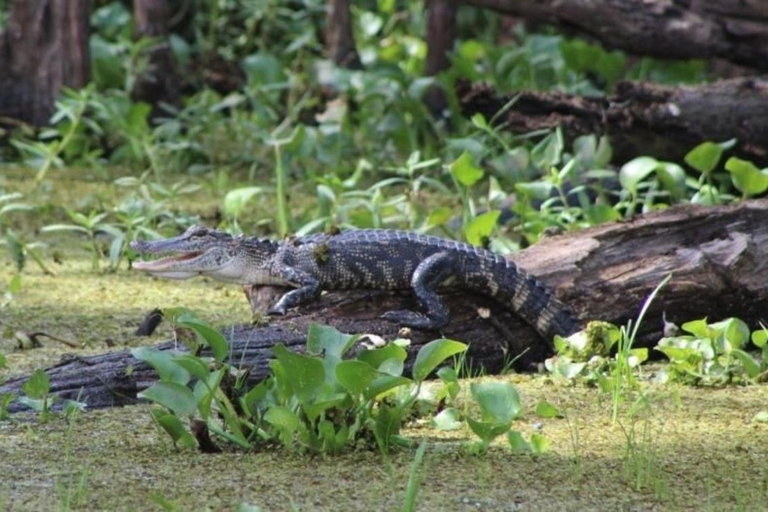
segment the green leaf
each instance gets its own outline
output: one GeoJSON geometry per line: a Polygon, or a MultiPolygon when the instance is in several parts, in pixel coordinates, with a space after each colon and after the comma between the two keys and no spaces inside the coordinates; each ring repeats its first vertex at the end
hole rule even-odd
{"type": "Polygon", "coordinates": [[[459,353],[463,352],[467,349],[467,345],[456,341],[445,339],[439,339],[428,343],[421,348],[418,353],[413,368],[413,377],[415,381],[420,382],[426,379],[431,372],[439,365],[447,359],[459,353]]]}
{"type": "Polygon", "coordinates": [[[557,407],[546,401],[542,400],[537,403],[535,411],[538,416],[544,418],[561,418],[564,416],[557,407]]]}
{"type": "Polygon", "coordinates": [[[22,386],[22,391],[29,397],[33,399],[42,399],[50,392],[50,379],[44,370],[38,368],[22,386]]]}
{"type": "Polygon", "coordinates": [[[759,348],[764,348],[768,342],[768,329],[763,328],[762,330],[758,330],[752,333],[751,338],[753,344],[759,348]]]}
{"type": "Polygon", "coordinates": [[[193,415],[197,409],[197,402],[191,390],[185,385],[180,384],[176,382],[162,381],[143,391],[137,394],[137,397],[152,401],[172,411],[176,414],[189,415],[193,415]]]}
{"type": "Polygon", "coordinates": [[[263,188],[256,186],[233,189],[229,191],[224,198],[224,211],[227,216],[231,218],[239,217],[245,207],[254,197],[263,192],[263,188]]]}
{"type": "Polygon", "coordinates": [[[468,151],[464,151],[457,160],[450,164],[450,170],[459,183],[460,183],[466,187],[470,187],[484,177],[484,171],[475,165],[474,160],[468,151]]]}
{"type": "Polygon", "coordinates": [[[733,349],[732,354],[738,358],[747,374],[750,379],[753,379],[762,373],[762,370],[759,362],[758,362],[749,354],[739,349],[733,349]]]}
{"type": "Polygon", "coordinates": [[[686,163],[703,174],[708,174],[712,172],[720,161],[724,149],[719,144],[707,141],[700,144],[690,151],[684,158],[686,163]]]}
{"type": "Polygon", "coordinates": [[[619,180],[622,187],[633,194],[637,194],[637,185],[649,175],[659,166],[659,162],[654,158],[646,156],[642,156],[634,159],[622,166],[619,173],[619,180]]]}
{"type": "Polygon", "coordinates": [[[682,167],[676,164],[668,162],[660,162],[656,170],[659,180],[672,197],[676,199],[682,198],[685,194],[686,186],[685,184],[686,176],[685,172],[682,167]]]}
{"type": "Polygon", "coordinates": [[[491,210],[478,216],[470,221],[464,228],[465,237],[470,244],[478,246],[482,246],[492,233],[497,224],[501,212],[498,210],[491,210]]]}
{"type": "Polygon", "coordinates": [[[273,406],[267,410],[264,416],[264,420],[288,435],[293,434],[299,426],[300,420],[296,414],[286,407],[280,406],[273,406]]]}
{"type": "Polygon", "coordinates": [[[224,361],[229,352],[229,346],[226,340],[222,334],[205,322],[189,315],[182,315],[178,321],[178,325],[193,329],[212,350],[216,362],[220,363],[224,361]]]}
{"type": "Polygon", "coordinates": [[[540,454],[545,452],[549,449],[550,445],[550,441],[540,434],[535,433],[531,435],[531,444],[532,450],[534,454],[540,454]]]}
{"type": "Polygon", "coordinates": [[[513,453],[531,453],[533,449],[530,443],[526,441],[520,432],[515,430],[510,430],[507,434],[507,438],[513,453]]]}
{"type": "Polygon", "coordinates": [[[0,369],[7,369],[8,367],[7,360],[4,354],[0,353],[0,369]]]}
{"type": "Polygon", "coordinates": [[[467,416],[467,422],[469,425],[471,430],[486,443],[503,434],[509,430],[511,426],[511,422],[501,423],[477,421],[467,416]]]}
{"type": "Polygon", "coordinates": [[[486,131],[489,127],[484,115],[481,113],[476,113],[471,117],[471,121],[474,126],[478,128],[486,131]]]}
{"type": "Polygon", "coordinates": [[[369,400],[400,386],[409,385],[414,382],[409,379],[401,376],[385,375],[378,378],[371,382],[369,386],[364,390],[366,400],[369,400]]]}
{"type": "Polygon", "coordinates": [[[480,407],[483,421],[497,423],[509,423],[520,415],[522,407],[521,406],[519,396],[515,388],[511,383],[502,381],[488,381],[484,382],[476,382],[471,384],[470,389],[473,396],[480,407]]]}
{"type": "Polygon", "coordinates": [[[751,421],[754,422],[764,423],[768,423],[768,411],[760,411],[754,415],[751,421]]]}
{"type": "MultiPolygon", "coordinates": [[[[6,234],[6,246],[8,253],[16,267],[19,284],[21,279],[20,272],[24,269],[26,260],[26,254],[23,243],[9,230],[6,234]]],[[[11,293],[18,293],[10,289],[11,293]]]]}
{"type": "Polygon", "coordinates": [[[369,385],[372,381],[382,375],[374,367],[365,362],[357,360],[341,361],[336,367],[336,377],[338,382],[353,395],[360,395],[369,385]]]}
{"type": "Polygon", "coordinates": [[[746,344],[749,339],[750,332],[748,326],[741,320],[733,317],[722,321],[711,324],[709,327],[714,330],[719,334],[722,334],[726,341],[734,348],[740,348],[746,344]]]}
{"type": "Polygon", "coordinates": [[[561,160],[564,147],[564,142],[562,132],[559,127],[556,130],[545,137],[531,150],[531,158],[535,165],[547,171],[552,167],[558,165],[561,160]]]}
{"type": "Polygon", "coordinates": [[[159,408],[154,408],[151,413],[153,418],[173,440],[174,444],[187,448],[197,448],[197,443],[194,437],[183,425],[179,418],[174,414],[159,408]]]}
{"type": "Polygon", "coordinates": [[[208,365],[205,361],[198,357],[187,354],[175,357],[171,360],[186,370],[192,376],[202,381],[207,381],[210,372],[208,366],[208,365]]]}
{"type": "Polygon", "coordinates": [[[147,363],[155,369],[160,377],[161,381],[173,382],[184,385],[188,383],[191,377],[185,368],[178,364],[173,359],[179,354],[167,351],[162,351],[152,347],[138,347],[131,350],[131,354],[136,358],[147,363]]]}
{"type": "Polygon", "coordinates": [[[731,157],[726,162],[725,166],[726,170],[730,172],[735,187],[749,197],[765,192],[768,188],[768,174],[758,169],[752,162],[740,159],[735,157],[731,157]]]}
{"type": "Polygon", "coordinates": [[[359,336],[342,333],[333,327],[329,326],[312,323],[308,331],[307,338],[307,352],[314,355],[319,355],[324,352],[326,357],[331,356],[339,360],[354,344],[359,338],[359,336]]]}
{"type": "Polygon", "coordinates": [[[459,412],[453,408],[446,408],[435,416],[432,421],[433,426],[437,429],[447,431],[460,429],[463,425],[463,422],[461,421],[459,412]]]}
{"type": "Polygon", "coordinates": [[[701,319],[690,321],[685,323],[681,325],[681,329],[692,334],[696,337],[702,339],[711,337],[711,332],[708,324],[706,318],[701,319]]]}
{"type": "Polygon", "coordinates": [[[358,354],[357,359],[367,363],[377,369],[381,370],[381,366],[385,361],[394,360],[401,362],[401,363],[405,361],[407,357],[407,352],[404,348],[394,344],[390,343],[383,347],[376,349],[362,351],[358,354]]]}
{"type": "Polygon", "coordinates": [[[321,387],[325,382],[325,370],[322,360],[316,357],[303,355],[294,353],[281,344],[277,344],[273,349],[276,357],[285,370],[285,374],[289,384],[293,392],[302,403],[307,403],[321,391],[321,387]]]}

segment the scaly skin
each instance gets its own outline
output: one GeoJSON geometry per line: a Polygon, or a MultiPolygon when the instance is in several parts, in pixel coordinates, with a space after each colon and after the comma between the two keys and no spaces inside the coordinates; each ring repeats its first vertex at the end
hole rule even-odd
{"type": "Polygon", "coordinates": [[[402,325],[422,329],[439,329],[449,322],[449,311],[436,292],[439,286],[463,287],[494,298],[516,313],[532,326],[549,342],[555,334],[568,335],[578,330],[578,324],[568,309],[543,286],[512,263],[494,253],[468,244],[410,232],[391,230],[352,230],[333,235],[319,234],[277,242],[242,236],[238,237],[195,225],[178,237],[151,242],[135,241],[132,248],[143,254],[173,253],[177,256],[151,261],[136,262],[133,267],[160,277],[183,279],[204,274],[219,280],[246,285],[282,285],[296,288],[281,297],[272,308],[271,314],[284,314],[286,310],[316,300],[324,289],[413,289],[424,312],[404,311],[388,311],[383,317],[402,325]]]}

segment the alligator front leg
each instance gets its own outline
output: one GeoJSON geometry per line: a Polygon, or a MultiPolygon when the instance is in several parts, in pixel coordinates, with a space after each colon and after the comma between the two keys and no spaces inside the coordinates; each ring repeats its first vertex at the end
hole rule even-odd
{"type": "Polygon", "coordinates": [[[280,275],[291,285],[297,288],[283,295],[273,306],[267,313],[271,315],[284,315],[288,309],[306,304],[318,299],[322,291],[319,281],[308,273],[291,267],[285,267],[280,270],[280,275]]]}
{"type": "Polygon", "coordinates": [[[431,330],[440,329],[449,322],[449,310],[439,296],[437,292],[438,286],[452,275],[456,274],[457,268],[455,256],[446,252],[431,255],[421,262],[414,272],[411,278],[411,286],[424,312],[422,313],[408,310],[388,311],[381,318],[406,326],[419,329],[431,330]]]}

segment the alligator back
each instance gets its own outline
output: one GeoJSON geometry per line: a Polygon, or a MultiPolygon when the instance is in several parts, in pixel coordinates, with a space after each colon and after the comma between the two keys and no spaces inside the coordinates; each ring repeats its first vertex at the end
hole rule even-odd
{"type": "Polygon", "coordinates": [[[405,231],[372,229],[346,231],[335,235],[319,234],[294,240],[294,250],[289,264],[309,272],[318,279],[324,289],[409,289],[414,272],[420,263],[434,254],[447,252],[453,255],[453,267],[444,285],[464,287],[491,297],[505,305],[531,325],[547,340],[551,340],[554,334],[568,335],[578,330],[578,323],[570,312],[547,288],[506,259],[487,250],[464,243],[405,231]]]}

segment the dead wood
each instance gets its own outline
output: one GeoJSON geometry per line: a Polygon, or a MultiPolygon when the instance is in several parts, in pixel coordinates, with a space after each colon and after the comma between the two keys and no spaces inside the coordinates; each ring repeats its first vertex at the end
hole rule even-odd
{"type": "MultiPolygon", "coordinates": [[[[511,258],[550,287],[583,321],[598,319],[620,324],[636,316],[647,295],[670,272],[674,276],[651,307],[640,332],[639,343],[649,347],[662,336],[662,313],[676,323],[707,316],[711,321],[737,315],[754,327],[768,318],[768,198],[735,205],[710,208],[687,205],[544,240],[511,258]]],[[[232,345],[232,360],[251,369],[250,380],[260,380],[267,374],[272,345],[279,342],[295,350],[303,349],[307,328],[313,321],[333,325],[344,332],[377,334],[388,339],[398,335],[397,327],[378,318],[386,310],[416,306],[410,294],[369,291],[330,292],[317,303],[281,318],[274,318],[268,327],[239,326],[222,329],[232,345]]],[[[468,342],[474,367],[484,366],[489,372],[498,371],[509,360],[525,351],[523,361],[529,363],[543,359],[550,350],[529,326],[498,304],[486,298],[458,291],[445,295],[452,312],[452,322],[442,333],[412,331],[413,351],[430,340],[443,336],[468,342]],[[490,320],[477,313],[479,307],[490,310],[490,320]]],[[[81,393],[92,409],[135,403],[137,393],[156,382],[155,372],[125,351],[90,357],[71,357],[48,369],[53,393],[63,399],[76,397],[81,393]]],[[[19,391],[27,377],[18,377],[0,386],[0,394],[19,391]]],[[[173,349],[173,342],[165,342],[160,348],[173,349]]]]}
{"type": "MultiPolygon", "coordinates": [[[[511,132],[522,133],[561,126],[569,138],[592,133],[609,135],[617,161],[624,161],[641,154],[680,162],[688,151],[703,141],[722,141],[737,138],[736,154],[759,163],[768,163],[768,79],[752,78],[739,78],[698,86],[666,86],[643,83],[625,82],[618,84],[616,93],[607,97],[583,97],[557,93],[543,93],[523,92],[518,95],[513,107],[499,119],[511,132]]],[[[487,86],[470,86],[461,83],[457,89],[464,113],[470,116],[480,111],[489,120],[512,98],[497,94],[487,86]]]]}
{"type": "Polygon", "coordinates": [[[509,0],[465,0],[466,4],[489,8],[505,14],[517,16],[533,22],[552,24],[572,33],[593,38],[610,48],[619,49],[635,55],[672,59],[719,58],[759,70],[768,70],[768,0],[702,0],[690,1],[654,0],[541,0],[531,1],[509,0]]]}

